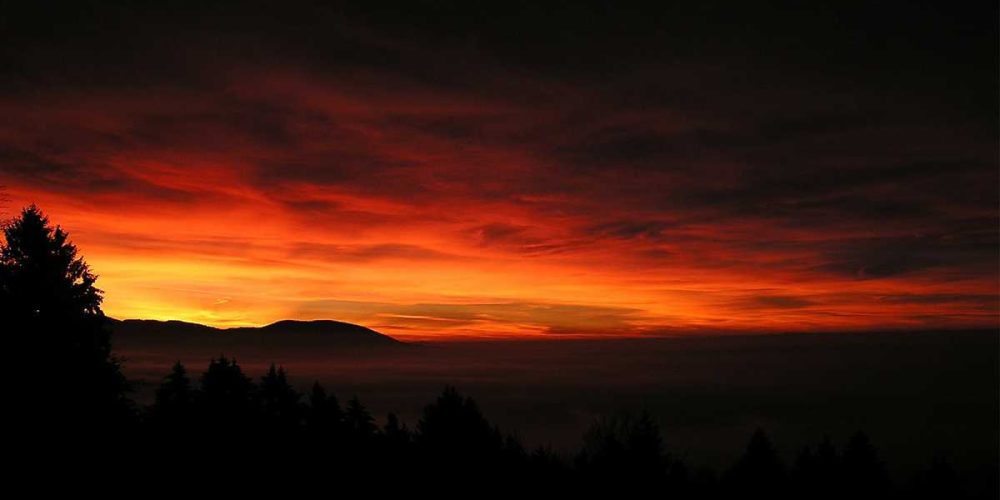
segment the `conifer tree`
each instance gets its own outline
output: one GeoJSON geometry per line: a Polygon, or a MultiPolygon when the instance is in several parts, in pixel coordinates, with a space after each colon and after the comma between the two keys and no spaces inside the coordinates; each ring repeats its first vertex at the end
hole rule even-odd
{"type": "Polygon", "coordinates": [[[102,293],[95,285],[97,279],[61,227],[52,227],[47,217],[32,204],[3,227],[3,240],[0,244],[0,316],[6,329],[25,352],[40,353],[49,358],[43,370],[37,370],[24,388],[27,398],[41,398],[59,389],[59,401],[50,400],[36,401],[30,407],[39,414],[32,417],[36,422],[49,421],[72,433],[92,435],[94,430],[114,428],[132,419],[131,405],[126,396],[127,385],[117,361],[112,355],[107,321],[101,309],[102,293]]]}

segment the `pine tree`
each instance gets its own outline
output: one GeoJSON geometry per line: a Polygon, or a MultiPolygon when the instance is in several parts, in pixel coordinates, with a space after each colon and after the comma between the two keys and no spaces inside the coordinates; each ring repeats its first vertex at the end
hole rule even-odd
{"type": "Polygon", "coordinates": [[[306,414],[306,428],[315,440],[326,443],[343,437],[343,413],[336,397],[332,392],[329,396],[317,380],[313,386],[309,396],[309,402],[306,414]]]}
{"type": "Polygon", "coordinates": [[[288,382],[283,368],[278,368],[272,363],[266,375],[262,377],[259,386],[259,393],[262,411],[265,418],[265,423],[275,429],[289,429],[297,426],[301,417],[299,402],[300,396],[288,382]]]}
{"type": "Polygon", "coordinates": [[[785,490],[785,470],[777,451],[762,429],[757,429],[752,435],[745,453],[730,471],[728,471],[726,481],[732,493],[738,492],[761,498],[772,498],[784,496],[785,490]]]}
{"type": "Polygon", "coordinates": [[[667,469],[667,459],[661,433],[659,427],[648,412],[644,411],[637,416],[627,413],[620,413],[609,418],[598,418],[587,432],[584,439],[584,447],[577,459],[578,465],[590,474],[590,479],[599,482],[626,481],[632,484],[642,483],[647,488],[653,484],[662,485],[667,469]]]}
{"type": "Polygon", "coordinates": [[[185,367],[178,360],[173,366],[171,372],[157,390],[155,396],[155,402],[153,408],[153,418],[162,425],[173,426],[179,426],[185,424],[192,416],[195,396],[191,381],[187,374],[185,367]]]}
{"type": "Polygon", "coordinates": [[[35,206],[31,205],[23,210],[20,217],[13,220],[4,227],[5,242],[0,249],[0,291],[3,295],[3,312],[10,319],[18,320],[21,326],[26,328],[39,326],[59,320],[77,320],[82,316],[101,315],[102,292],[95,287],[96,278],[82,258],[78,257],[76,247],[68,241],[68,234],[59,227],[52,228],[47,217],[35,206]]]}
{"type": "Polygon", "coordinates": [[[31,417],[37,424],[48,421],[71,433],[93,435],[96,429],[113,429],[129,421],[133,415],[130,402],[125,398],[127,386],[117,361],[111,354],[110,335],[106,327],[107,320],[101,310],[102,292],[95,287],[96,278],[61,227],[52,228],[48,218],[33,204],[3,227],[4,240],[0,246],[0,315],[7,331],[22,345],[23,352],[39,353],[49,358],[43,371],[37,371],[24,389],[28,398],[38,398],[58,390],[60,402],[47,398],[29,405],[38,414],[31,417]]]}
{"type": "Polygon", "coordinates": [[[382,433],[386,440],[390,445],[398,447],[409,443],[410,437],[409,431],[405,425],[400,423],[398,417],[393,413],[388,413],[386,424],[383,426],[382,433]]]}
{"type": "Polygon", "coordinates": [[[461,465],[469,465],[473,462],[480,461],[497,456],[502,448],[502,437],[483,415],[474,399],[462,396],[454,387],[448,386],[435,402],[425,407],[422,417],[417,425],[417,443],[437,460],[454,461],[461,461],[461,465]]]}
{"type": "Polygon", "coordinates": [[[210,426],[215,431],[227,434],[235,434],[251,425],[257,416],[257,389],[250,378],[245,375],[235,359],[230,360],[223,356],[217,359],[212,359],[206,372],[202,375],[198,403],[204,424],[210,426]]]}
{"type": "Polygon", "coordinates": [[[345,413],[345,425],[349,434],[351,439],[358,442],[362,442],[373,436],[376,430],[374,419],[367,409],[363,406],[356,395],[348,403],[345,413]]]}
{"type": "Polygon", "coordinates": [[[884,465],[879,458],[877,451],[867,436],[862,432],[857,432],[852,436],[844,450],[842,464],[844,485],[847,494],[856,497],[860,496],[864,498],[881,498],[889,489],[889,480],[884,465]]]}

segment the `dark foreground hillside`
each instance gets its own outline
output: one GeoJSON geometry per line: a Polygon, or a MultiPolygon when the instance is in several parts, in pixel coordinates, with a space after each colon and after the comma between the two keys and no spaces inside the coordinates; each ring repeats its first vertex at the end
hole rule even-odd
{"type": "Polygon", "coordinates": [[[791,468],[806,445],[815,446],[827,437],[839,447],[846,446],[859,429],[869,436],[895,485],[907,484],[933,461],[944,458],[970,492],[988,492],[996,483],[998,430],[998,333],[978,332],[905,332],[840,335],[828,334],[660,339],[481,342],[423,344],[400,350],[342,350],[336,345],[261,349],[255,345],[231,346],[224,354],[212,346],[178,345],[175,349],[160,343],[154,353],[134,341],[121,352],[129,379],[142,381],[135,395],[138,400],[151,403],[154,389],[176,359],[184,360],[196,376],[213,356],[234,355],[246,372],[259,377],[273,361],[287,369],[290,383],[305,392],[316,379],[343,399],[358,395],[380,423],[391,412],[411,428],[419,422],[426,402],[434,399],[444,385],[454,385],[475,398],[488,418],[507,432],[515,432],[528,449],[545,445],[570,462],[583,444],[583,437],[596,420],[646,410],[663,433],[664,448],[695,470],[723,472],[743,454],[749,436],[758,428],[765,430],[783,464],[791,468]]]}

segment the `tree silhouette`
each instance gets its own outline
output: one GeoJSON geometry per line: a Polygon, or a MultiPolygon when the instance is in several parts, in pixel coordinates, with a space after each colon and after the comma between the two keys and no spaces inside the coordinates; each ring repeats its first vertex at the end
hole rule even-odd
{"type": "Polygon", "coordinates": [[[265,425],[275,432],[288,432],[294,430],[298,425],[302,416],[302,409],[299,402],[301,395],[289,384],[284,370],[271,364],[267,374],[261,378],[259,386],[259,397],[265,425]]]}
{"type": "Polygon", "coordinates": [[[329,441],[337,439],[341,436],[344,416],[335,394],[328,394],[318,381],[315,381],[309,396],[309,402],[305,420],[306,426],[312,436],[322,441],[329,441]]]}
{"type": "Polygon", "coordinates": [[[840,458],[830,439],[827,435],[816,448],[806,447],[801,450],[796,460],[792,473],[793,487],[798,496],[825,499],[840,498],[842,488],[840,458]]]}
{"type": "Polygon", "coordinates": [[[668,461],[659,427],[648,413],[644,411],[637,416],[629,413],[620,413],[610,417],[596,419],[584,436],[584,446],[577,458],[577,466],[584,475],[586,481],[605,489],[613,488],[617,492],[638,490],[653,491],[667,487],[668,461]]]}
{"type": "Polygon", "coordinates": [[[566,465],[563,461],[550,447],[544,446],[539,446],[528,455],[529,469],[533,476],[537,477],[550,478],[566,474],[566,465]]]}
{"type": "Polygon", "coordinates": [[[911,497],[921,499],[938,499],[945,498],[958,500],[969,497],[963,488],[956,472],[944,457],[940,455],[935,455],[928,466],[920,472],[915,481],[916,490],[911,497]]]}
{"type": "MultiPolygon", "coordinates": [[[[651,414],[623,414],[597,420],[585,434],[583,447],[575,462],[565,462],[549,448],[540,447],[528,454],[516,437],[503,434],[485,418],[475,401],[448,386],[435,401],[427,405],[414,433],[410,433],[395,414],[389,413],[383,427],[377,429],[371,414],[355,395],[342,412],[336,399],[315,382],[305,407],[282,369],[272,364],[256,387],[235,361],[222,357],[212,360],[201,381],[201,391],[193,391],[183,365],[177,362],[157,391],[149,422],[177,419],[192,402],[197,410],[191,435],[162,433],[162,427],[151,427],[155,433],[140,452],[159,453],[147,463],[162,469],[193,461],[195,470],[214,478],[253,473],[256,482],[281,486],[294,477],[316,477],[333,470],[343,474],[365,474],[377,469],[381,475],[416,488],[435,487],[442,471],[491,484],[491,493],[515,493],[530,485],[533,495],[592,496],[664,496],[672,498],[892,498],[884,466],[867,437],[860,432],[853,437],[841,455],[827,436],[815,447],[803,448],[788,475],[774,446],[761,429],[754,431],[745,452],[720,480],[709,468],[690,468],[666,454],[662,435],[651,414]],[[275,434],[275,429],[294,432],[275,434]]],[[[914,480],[906,498],[964,498],[959,475],[944,461],[938,458],[914,480]]]]}
{"type": "Polygon", "coordinates": [[[435,402],[425,407],[422,417],[417,425],[418,441],[422,448],[436,460],[465,466],[499,452],[502,443],[499,436],[479,410],[478,405],[470,398],[463,397],[454,387],[447,386],[435,402]]]}
{"type": "Polygon", "coordinates": [[[380,440],[380,454],[383,467],[397,475],[401,472],[413,472],[405,471],[407,465],[412,459],[411,433],[404,424],[401,424],[397,416],[393,413],[389,413],[379,436],[380,440]]]}
{"type": "Polygon", "coordinates": [[[746,451],[733,468],[728,471],[725,480],[728,493],[753,498],[779,498],[785,495],[785,470],[776,450],[762,429],[757,429],[752,435],[746,451]]]}
{"type": "Polygon", "coordinates": [[[407,444],[410,439],[410,433],[406,426],[400,424],[397,416],[393,413],[389,413],[387,416],[387,421],[383,428],[382,433],[388,443],[391,443],[394,447],[407,444]]]}
{"type": "Polygon", "coordinates": [[[132,418],[131,404],[126,397],[127,386],[116,359],[112,357],[109,334],[101,308],[102,294],[95,286],[96,278],[61,228],[51,226],[48,219],[35,205],[22,209],[21,215],[3,226],[4,241],[0,247],[0,316],[17,342],[26,342],[25,352],[44,353],[48,359],[45,370],[38,371],[25,388],[28,397],[38,398],[59,386],[63,397],[61,401],[36,401],[32,406],[40,413],[31,418],[59,421],[59,427],[78,434],[84,432],[92,435],[96,429],[111,430],[132,418]]]}
{"type": "Polygon", "coordinates": [[[348,403],[344,416],[344,424],[349,438],[353,444],[359,444],[368,441],[375,434],[376,428],[373,417],[362,404],[356,395],[348,403]]]}
{"type": "Polygon", "coordinates": [[[208,368],[201,378],[201,387],[197,400],[203,425],[208,426],[212,432],[224,434],[234,434],[246,429],[256,420],[257,412],[256,388],[250,378],[244,375],[236,360],[230,360],[223,356],[217,359],[212,359],[208,368]]]}
{"type": "Polygon", "coordinates": [[[643,411],[627,436],[626,447],[635,471],[639,474],[646,476],[655,476],[662,472],[665,460],[663,440],[658,426],[648,412],[643,411]]]}
{"type": "MultiPolygon", "coordinates": [[[[9,319],[18,319],[26,326],[37,325],[44,321],[75,320],[81,316],[100,315],[101,291],[94,287],[96,279],[82,258],[78,257],[76,247],[68,241],[68,234],[59,227],[52,228],[47,217],[35,206],[31,205],[23,210],[20,216],[4,227],[5,242],[0,249],[0,290],[4,295],[3,308],[9,319]]],[[[79,335],[68,337],[73,346],[105,345],[101,338],[91,342],[79,335]]],[[[56,334],[68,334],[68,332],[45,332],[56,334]]]]}
{"type": "Polygon", "coordinates": [[[166,376],[163,382],[156,392],[152,411],[153,420],[162,425],[182,427],[189,423],[193,416],[195,400],[195,390],[183,364],[178,360],[173,366],[170,374],[166,376]]]}
{"type": "Polygon", "coordinates": [[[880,498],[888,492],[889,484],[887,472],[876,451],[866,434],[859,432],[852,436],[844,452],[842,462],[844,492],[850,496],[864,498],[880,498]]]}

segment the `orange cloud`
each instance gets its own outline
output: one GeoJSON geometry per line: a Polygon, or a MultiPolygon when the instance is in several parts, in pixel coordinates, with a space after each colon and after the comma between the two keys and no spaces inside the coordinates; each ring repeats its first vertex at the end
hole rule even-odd
{"type": "MultiPolygon", "coordinates": [[[[71,235],[100,278],[109,316],[189,320],[217,326],[256,325],[286,318],[331,318],[362,323],[401,337],[418,338],[546,335],[641,335],[686,332],[996,327],[998,316],[995,151],[958,132],[911,124],[903,116],[884,133],[835,113],[840,104],[786,121],[755,120],[727,113],[726,101],[707,108],[628,106],[617,89],[544,79],[498,79],[473,87],[443,88],[379,71],[353,71],[337,75],[286,68],[257,69],[236,65],[218,70],[200,66],[198,85],[108,90],[52,88],[29,98],[2,97],[0,180],[8,192],[7,216],[27,203],[37,203],[71,235]]],[[[798,108],[763,92],[761,113],[798,108]]]]}

